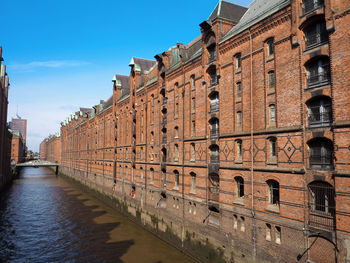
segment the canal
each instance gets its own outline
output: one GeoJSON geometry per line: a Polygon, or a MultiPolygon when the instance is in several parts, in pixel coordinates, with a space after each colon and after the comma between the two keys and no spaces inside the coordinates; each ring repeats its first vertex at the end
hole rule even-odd
{"type": "Polygon", "coordinates": [[[12,186],[1,194],[0,201],[0,262],[133,262],[192,262],[188,257],[122,216],[114,210],[92,196],[84,192],[75,185],[63,178],[55,176],[53,172],[45,168],[24,168],[21,172],[19,178],[14,181],[12,186]]]}

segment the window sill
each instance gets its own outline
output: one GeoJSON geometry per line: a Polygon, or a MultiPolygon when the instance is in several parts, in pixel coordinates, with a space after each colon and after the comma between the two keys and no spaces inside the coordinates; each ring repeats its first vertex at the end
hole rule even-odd
{"type": "Polygon", "coordinates": [[[240,97],[236,99],[236,103],[238,103],[242,101],[242,98],[240,97]]]}
{"type": "Polygon", "coordinates": [[[268,95],[276,94],[275,93],[275,89],[268,88],[267,96],[268,95]]]}
{"type": "Polygon", "coordinates": [[[272,157],[265,163],[268,165],[273,165],[277,166],[277,158],[276,157],[272,157]]]}
{"type": "Polygon", "coordinates": [[[279,213],[278,214],[280,213],[280,209],[279,205],[271,204],[269,204],[266,208],[265,210],[268,211],[275,213],[279,213]]]}
{"type": "Polygon", "coordinates": [[[266,62],[266,63],[274,60],[275,57],[273,53],[272,55],[268,55],[266,62]]]}
{"type": "Polygon", "coordinates": [[[174,186],[172,190],[175,191],[179,191],[179,187],[177,186],[175,186],[175,188],[174,186]]]}
{"type": "Polygon", "coordinates": [[[243,164],[242,158],[240,156],[236,161],[235,159],[235,164],[243,164]]]}
{"type": "Polygon", "coordinates": [[[190,190],[189,194],[195,195],[196,193],[196,191],[194,190],[190,190]]]}
{"type": "Polygon", "coordinates": [[[241,67],[237,69],[236,70],[235,74],[237,74],[241,73],[242,70],[241,67]]]}
{"type": "Polygon", "coordinates": [[[244,206],[244,201],[243,197],[236,197],[236,198],[233,203],[235,204],[244,206]]]}

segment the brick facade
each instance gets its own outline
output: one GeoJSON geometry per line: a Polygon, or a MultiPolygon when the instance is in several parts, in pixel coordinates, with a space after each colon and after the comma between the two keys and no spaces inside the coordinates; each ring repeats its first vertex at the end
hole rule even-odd
{"type": "Polygon", "coordinates": [[[8,97],[9,85],[9,78],[6,72],[6,66],[2,63],[3,59],[2,54],[2,48],[0,45],[0,146],[1,144],[0,151],[0,191],[11,179],[10,160],[11,150],[11,146],[12,134],[8,131],[7,124],[8,97]]]}
{"type": "Polygon", "coordinates": [[[18,131],[16,131],[10,130],[12,134],[11,149],[11,163],[13,160],[16,164],[24,162],[26,157],[25,154],[25,143],[21,133],[18,131]]]}
{"type": "Polygon", "coordinates": [[[40,145],[40,158],[41,160],[45,160],[54,163],[61,163],[61,139],[59,134],[55,134],[57,135],[51,135],[43,140],[40,145]]]}
{"type": "Polygon", "coordinates": [[[320,1],[303,0],[283,1],[267,1],[255,0],[247,10],[221,0],[210,17],[200,25],[201,35],[187,45],[178,44],[167,51],[155,56],[155,61],[133,58],[130,63],[130,76],[115,75],[113,79],[113,96],[90,109],[81,109],[64,120],[61,129],[61,169],[65,173],[124,202],[130,214],[141,214],[141,224],[154,226],[157,235],[170,239],[171,235],[189,252],[204,260],[214,256],[209,248],[214,247],[217,256],[242,262],[295,262],[300,254],[300,262],[350,262],[350,202],[349,198],[350,174],[350,48],[349,43],[350,2],[330,0],[320,1]],[[157,224],[150,219],[150,215],[157,217],[157,224]]]}

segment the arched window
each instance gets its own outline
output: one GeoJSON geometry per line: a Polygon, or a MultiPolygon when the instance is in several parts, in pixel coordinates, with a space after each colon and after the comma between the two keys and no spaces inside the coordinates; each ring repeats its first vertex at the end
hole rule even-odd
{"type": "Polygon", "coordinates": [[[219,146],[217,145],[212,145],[210,148],[210,162],[213,163],[219,163],[219,146]]]}
{"type": "Polygon", "coordinates": [[[162,148],[161,153],[162,151],[162,162],[166,162],[167,160],[167,152],[166,148],[162,148]]]}
{"type": "Polygon", "coordinates": [[[163,183],[163,188],[166,189],[167,180],[166,171],[167,170],[162,170],[162,174],[163,180],[162,179],[163,183]]]}
{"type": "Polygon", "coordinates": [[[270,160],[274,159],[275,157],[276,159],[277,154],[276,137],[270,137],[269,140],[269,151],[270,149],[269,154],[270,160]]]}
{"type": "Polygon", "coordinates": [[[240,198],[244,197],[244,180],[241,176],[237,176],[233,179],[235,179],[236,185],[236,195],[239,199],[240,198]]]}
{"type": "Polygon", "coordinates": [[[311,25],[304,29],[305,39],[305,45],[306,49],[310,49],[323,44],[324,43],[328,42],[328,34],[325,21],[320,21],[315,23],[309,24],[311,25]]]}
{"type": "Polygon", "coordinates": [[[242,70],[241,69],[241,55],[240,53],[236,55],[235,56],[235,67],[236,71],[242,70]]]}
{"type": "Polygon", "coordinates": [[[191,179],[191,191],[193,194],[196,190],[196,174],[192,172],[190,173],[191,179]]]}
{"type": "Polygon", "coordinates": [[[210,110],[211,112],[215,112],[219,111],[219,94],[218,92],[214,92],[214,93],[210,95],[210,110]]]}
{"type": "Polygon", "coordinates": [[[314,225],[312,226],[330,229],[333,227],[333,222],[335,214],[335,194],[333,186],[325,182],[318,181],[314,181],[308,185],[309,195],[309,224],[314,225]]]}
{"type": "Polygon", "coordinates": [[[277,181],[273,180],[269,180],[267,181],[268,189],[268,198],[269,204],[270,204],[274,205],[279,206],[280,198],[280,189],[279,184],[277,181]]]}
{"type": "Polygon", "coordinates": [[[267,46],[267,56],[273,56],[274,54],[274,39],[270,39],[266,42],[267,46]]]}
{"type": "Polygon", "coordinates": [[[333,145],[331,141],[325,138],[317,138],[312,140],[308,143],[310,150],[310,160],[309,158],[311,168],[332,168],[333,166],[333,145]]]}
{"type": "Polygon", "coordinates": [[[242,160],[242,140],[236,140],[236,157],[238,160],[242,160]]]}
{"type": "Polygon", "coordinates": [[[191,143],[191,157],[190,161],[195,161],[196,158],[195,145],[194,143],[191,143]]]}
{"type": "Polygon", "coordinates": [[[332,103],[330,98],[328,97],[322,96],[324,97],[319,97],[310,101],[307,103],[308,107],[308,114],[309,126],[327,126],[331,124],[332,122],[332,103]]]}
{"type": "Polygon", "coordinates": [[[315,59],[310,62],[306,64],[307,76],[307,87],[310,88],[326,85],[330,84],[330,75],[329,58],[327,57],[322,57],[315,59]]]}
{"type": "Polygon", "coordinates": [[[174,170],[174,187],[177,188],[179,187],[179,172],[176,170],[174,170]]]}
{"type": "Polygon", "coordinates": [[[175,126],[174,129],[174,134],[175,132],[174,138],[179,138],[179,130],[178,126],[175,126]]]}
{"type": "Polygon", "coordinates": [[[151,174],[150,179],[151,183],[154,183],[154,170],[152,167],[150,170],[150,176],[151,174]]]}
{"type": "Polygon", "coordinates": [[[195,90],[195,75],[191,75],[191,89],[194,90],[195,90]]]}
{"type": "Polygon", "coordinates": [[[322,0],[304,0],[302,1],[303,5],[303,14],[305,14],[314,10],[318,8],[323,6],[324,5],[324,1],[322,0]]]}
{"type": "Polygon", "coordinates": [[[178,161],[179,159],[179,148],[178,144],[175,144],[174,147],[175,154],[174,159],[174,161],[178,161]]]}
{"type": "Polygon", "coordinates": [[[275,126],[276,124],[276,109],[274,104],[270,104],[272,105],[269,105],[269,126],[275,126]]]}
{"type": "Polygon", "coordinates": [[[210,121],[210,136],[211,138],[215,138],[219,137],[219,120],[216,118],[212,118],[210,121]]]}

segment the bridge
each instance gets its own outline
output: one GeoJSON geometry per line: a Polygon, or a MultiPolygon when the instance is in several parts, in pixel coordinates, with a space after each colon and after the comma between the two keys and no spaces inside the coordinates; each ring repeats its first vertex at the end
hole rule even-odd
{"type": "Polygon", "coordinates": [[[23,163],[16,164],[16,168],[19,167],[32,167],[36,168],[41,167],[56,167],[56,174],[58,174],[59,163],[53,163],[48,161],[42,160],[33,160],[31,161],[30,161],[23,163]]]}

